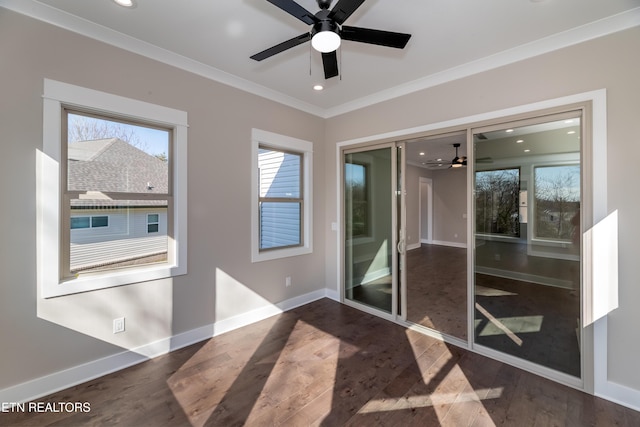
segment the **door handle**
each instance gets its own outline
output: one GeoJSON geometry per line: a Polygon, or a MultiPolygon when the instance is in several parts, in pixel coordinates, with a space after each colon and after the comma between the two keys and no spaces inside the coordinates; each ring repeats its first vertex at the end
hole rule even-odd
{"type": "Polygon", "coordinates": [[[404,255],[405,253],[404,239],[400,239],[397,245],[397,250],[399,254],[404,255]]]}

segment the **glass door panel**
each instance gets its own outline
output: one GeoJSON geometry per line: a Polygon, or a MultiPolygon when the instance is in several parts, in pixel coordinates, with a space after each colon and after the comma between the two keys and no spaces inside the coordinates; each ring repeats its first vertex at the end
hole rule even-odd
{"type": "Polygon", "coordinates": [[[394,192],[395,178],[395,156],[391,146],[382,148],[344,154],[343,170],[345,235],[344,284],[345,299],[366,305],[392,314],[396,299],[394,271],[396,263],[396,243],[394,226],[395,214],[394,192]]]}
{"type": "Polygon", "coordinates": [[[475,343],[575,377],[581,377],[580,313],[581,301],[581,213],[581,128],[579,111],[513,127],[498,127],[474,132],[474,188],[475,200],[474,231],[474,307],[475,311],[474,338],[475,343]]]}
{"type": "Polygon", "coordinates": [[[405,193],[406,240],[410,249],[406,253],[403,281],[403,291],[406,296],[406,321],[437,331],[445,335],[467,341],[468,332],[468,313],[467,240],[468,228],[467,209],[468,203],[467,164],[467,131],[463,131],[412,139],[405,143],[405,193]],[[456,157],[463,160],[457,168],[451,165],[456,157]]]}

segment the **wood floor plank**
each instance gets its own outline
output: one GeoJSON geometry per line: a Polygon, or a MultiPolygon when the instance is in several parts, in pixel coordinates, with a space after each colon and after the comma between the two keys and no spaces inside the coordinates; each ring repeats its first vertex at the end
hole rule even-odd
{"type": "Polygon", "coordinates": [[[288,312],[43,398],[39,402],[88,401],[92,411],[85,413],[0,413],[0,426],[134,426],[139,427],[202,426],[441,426],[640,426],[640,413],[486,358],[327,299],[323,299],[288,312]]]}

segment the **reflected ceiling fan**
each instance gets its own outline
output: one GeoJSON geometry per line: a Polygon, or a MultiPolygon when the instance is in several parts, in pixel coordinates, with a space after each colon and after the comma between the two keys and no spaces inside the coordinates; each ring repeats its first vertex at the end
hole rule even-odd
{"type": "MultiPolygon", "coordinates": [[[[423,164],[435,168],[442,168],[448,165],[448,168],[458,168],[467,166],[467,156],[458,156],[458,148],[462,145],[459,143],[454,143],[453,146],[455,149],[455,156],[450,162],[446,162],[442,159],[433,160],[421,163],[423,164]]],[[[476,159],[476,163],[492,163],[493,161],[490,156],[476,159]]]]}
{"type": "Polygon", "coordinates": [[[452,145],[455,147],[455,157],[452,159],[450,167],[455,168],[466,166],[467,166],[467,157],[465,156],[459,157],[458,154],[458,148],[459,148],[461,144],[460,143],[456,143],[452,145]]]}
{"type": "Polygon", "coordinates": [[[314,14],[308,11],[293,0],[266,0],[303,22],[311,26],[310,31],[271,47],[252,56],[251,60],[261,61],[310,40],[313,48],[321,53],[322,57],[325,79],[329,79],[338,75],[338,63],[336,51],[340,45],[341,40],[346,40],[403,49],[412,35],[408,34],[342,25],[365,0],[339,0],[333,8],[329,10],[332,0],[317,0],[320,11],[314,14]]]}

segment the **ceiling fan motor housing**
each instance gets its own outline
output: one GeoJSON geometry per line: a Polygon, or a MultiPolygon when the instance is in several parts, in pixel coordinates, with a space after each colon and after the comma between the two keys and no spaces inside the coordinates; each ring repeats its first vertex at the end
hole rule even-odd
{"type": "Polygon", "coordinates": [[[325,31],[330,31],[340,35],[340,29],[338,25],[333,21],[329,19],[325,19],[327,20],[322,20],[313,25],[311,32],[312,37],[316,35],[317,33],[325,31]]]}

